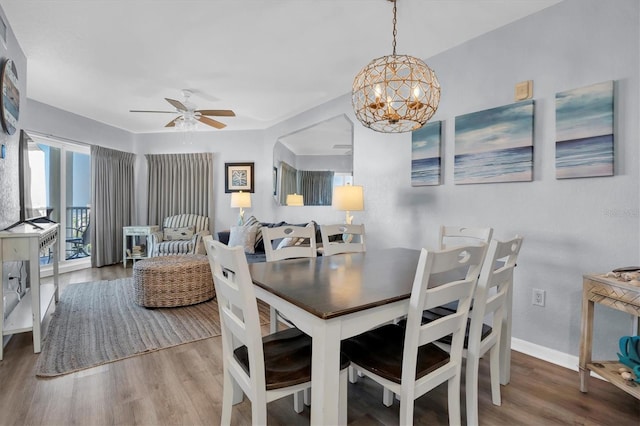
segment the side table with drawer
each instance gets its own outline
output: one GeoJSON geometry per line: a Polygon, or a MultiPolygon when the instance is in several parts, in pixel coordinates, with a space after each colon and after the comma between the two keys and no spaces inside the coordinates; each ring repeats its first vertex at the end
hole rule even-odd
{"type": "Polygon", "coordinates": [[[587,382],[591,371],[592,371],[624,391],[640,399],[640,384],[633,381],[624,380],[620,375],[618,369],[625,366],[617,361],[610,360],[596,361],[591,360],[592,354],[594,310],[595,303],[599,304],[640,317],[640,285],[599,274],[585,274],[583,278],[583,284],[581,332],[579,362],[580,392],[587,392],[587,382]]]}
{"type": "Polygon", "coordinates": [[[136,260],[144,259],[149,257],[148,244],[149,237],[151,233],[159,231],[159,226],[155,225],[142,225],[138,226],[127,226],[123,227],[123,264],[125,269],[127,265],[127,260],[131,260],[135,264],[136,260]],[[139,250],[134,250],[135,246],[139,248],[139,250]]]}

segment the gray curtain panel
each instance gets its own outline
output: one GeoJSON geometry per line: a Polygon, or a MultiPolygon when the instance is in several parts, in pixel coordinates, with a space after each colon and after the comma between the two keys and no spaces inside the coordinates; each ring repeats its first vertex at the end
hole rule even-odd
{"type": "Polygon", "coordinates": [[[281,186],[279,196],[280,204],[284,206],[286,203],[286,198],[288,194],[300,193],[297,187],[297,170],[293,167],[286,163],[283,160],[280,164],[280,178],[281,186]]]}
{"type": "Polygon", "coordinates": [[[123,236],[122,227],[131,225],[134,211],[134,168],[135,154],[110,149],[91,145],[91,186],[92,190],[91,199],[90,222],[91,248],[92,246],[91,261],[92,267],[99,267],[114,264],[122,261],[123,236]]]}
{"type": "Polygon", "coordinates": [[[316,205],[331,205],[332,203],[333,184],[334,172],[332,171],[315,171],[299,170],[297,174],[298,193],[304,195],[304,204],[309,206],[316,205]]]}
{"type": "Polygon", "coordinates": [[[145,154],[148,165],[148,223],[161,225],[165,217],[181,214],[194,214],[209,217],[209,227],[212,228],[214,222],[213,218],[214,202],[213,189],[214,181],[212,153],[193,153],[191,154],[145,154]]]}

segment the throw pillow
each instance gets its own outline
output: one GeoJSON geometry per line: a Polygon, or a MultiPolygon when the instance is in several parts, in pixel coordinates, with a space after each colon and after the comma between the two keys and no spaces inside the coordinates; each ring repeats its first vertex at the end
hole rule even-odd
{"type": "MultiPolygon", "coordinates": [[[[262,229],[262,223],[260,222],[252,215],[245,221],[244,226],[247,227],[256,226],[256,237],[254,247],[254,253],[263,242],[262,229]]],[[[264,251],[264,248],[261,249],[264,251]]]]}
{"type": "Polygon", "coordinates": [[[195,228],[194,226],[185,227],[165,228],[164,233],[163,239],[166,241],[187,240],[191,240],[194,236],[195,228]]]}
{"type": "Polygon", "coordinates": [[[244,226],[233,226],[230,230],[230,234],[228,246],[232,247],[236,246],[240,246],[244,248],[245,253],[251,254],[255,253],[255,243],[257,227],[255,226],[248,227],[244,226]]]}
{"type": "Polygon", "coordinates": [[[276,249],[281,249],[287,247],[295,246],[299,246],[304,242],[304,238],[290,237],[286,237],[281,240],[276,249]]]}
{"type": "MultiPolygon", "coordinates": [[[[310,242],[310,238],[294,237],[286,237],[281,240],[278,245],[276,249],[280,249],[286,247],[296,246],[300,246],[304,244],[305,246],[309,246],[310,242]]],[[[312,221],[305,225],[292,225],[295,226],[303,226],[306,228],[315,228],[315,222],[312,221]]]]}

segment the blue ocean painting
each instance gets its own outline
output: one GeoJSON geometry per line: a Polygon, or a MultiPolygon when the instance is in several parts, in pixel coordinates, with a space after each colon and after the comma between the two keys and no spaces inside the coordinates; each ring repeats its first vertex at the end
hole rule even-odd
{"type": "Polygon", "coordinates": [[[468,184],[506,182],[529,181],[533,180],[533,125],[534,105],[533,100],[525,101],[455,117],[455,148],[454,179],[456,184],[468,184]]]}
{"type": "Polygon", "coordinates": [[[556,94],[556,179],[604,176],[610,176],[614,175],[613,99],[614,81],[607,81],[602,83],[562,92],[556,94]]]}
{"type": "Polygon", "coordinates": [[[412,186],[440,185],[441,181],[441,156],[440,152],[441,136],[441,121],[428,123],[421,128],[412,133],[412,152],[411,175],[411,182],[412,186]]]}

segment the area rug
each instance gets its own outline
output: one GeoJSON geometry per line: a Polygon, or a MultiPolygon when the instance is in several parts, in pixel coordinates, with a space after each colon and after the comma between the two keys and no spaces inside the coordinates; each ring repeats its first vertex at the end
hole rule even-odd
{"type": "MultiPolygon", "coordinates": [[[[53,377],[182,344],[217,336],[221,333],[217,303],[215,299],[195,305],[185,307],[148,309],[135,304],[132,278],[69,285],[62,293],[51,320],[36,366],[36,377],[53,377]]],[[[261,324],[268,324],[269,310],[266,305],[259,303],[261,324]]]]}

